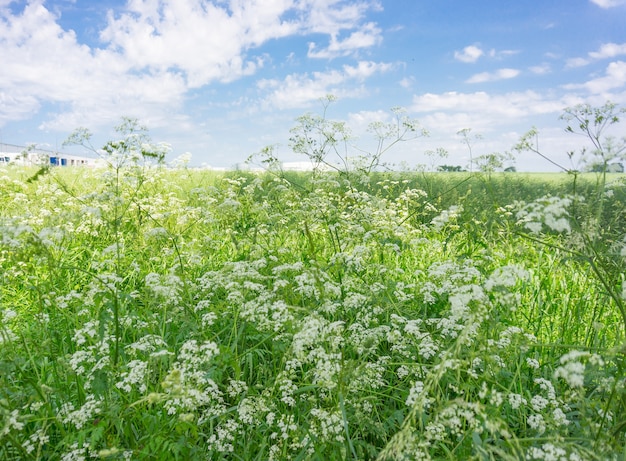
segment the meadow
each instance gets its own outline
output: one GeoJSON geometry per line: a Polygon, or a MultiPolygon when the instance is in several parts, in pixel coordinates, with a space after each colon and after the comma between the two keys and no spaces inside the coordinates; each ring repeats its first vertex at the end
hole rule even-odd
{"type": "Polygon", "coordinates": [[[183,168],[172,169],[136,160],[152,151],[133,148],[130,139],[109,144],[108,154],[126,153],[103,169],[55,168],[45,171],[13,166],[0,170],[0,318],[0,459],[41,460],[454,460],[617,460],[626,458],[625,328],[626,180],[624,174],[558,174],[547,176],[517,173],[333,172],[287,173],[213,172],[183,168]]]}

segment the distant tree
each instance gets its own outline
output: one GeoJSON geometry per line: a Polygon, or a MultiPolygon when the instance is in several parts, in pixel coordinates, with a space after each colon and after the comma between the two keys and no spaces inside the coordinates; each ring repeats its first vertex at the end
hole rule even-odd
{"type": "Polygon", "coordinates": [[[441,165],[437,167],[437,171],[442,172],[459,172],[466,171],[459,165],[454,165],[456,166],[448,165],[441,165]]]}
{"type": "Polygon", "coordinates": [[[590,172],[601,173],[605,172],[610,173],[624,173],[624,167],[622,163],[613,163],[609,164],[605,163],[593,163],[589,164],[586,170],[590,172]]]}
{"type": "Polygon", "coordinates": [[[510,166],[506,168],[505,167],[504,172],[516,172],[516,167],[514,166],[510,166]]]}

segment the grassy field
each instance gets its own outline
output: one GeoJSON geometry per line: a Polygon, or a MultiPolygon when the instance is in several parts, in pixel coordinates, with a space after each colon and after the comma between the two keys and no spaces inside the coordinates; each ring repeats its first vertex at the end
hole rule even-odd
{"type": "Polygon", "coordinates": [[[497,174],[435,173],[376,173],[356,177],[326,173],[255,174],[242,172],[219,174],[199,170],[148,168],[139,165],[98,170],[57,169],[33,179],[33,171],[16,167],[0,169],[0,319],[0,459],[41,460],[328,460],[361,459],[591,460],[626,459],[625,327],[626,187],[625,176],[497,174]]]}

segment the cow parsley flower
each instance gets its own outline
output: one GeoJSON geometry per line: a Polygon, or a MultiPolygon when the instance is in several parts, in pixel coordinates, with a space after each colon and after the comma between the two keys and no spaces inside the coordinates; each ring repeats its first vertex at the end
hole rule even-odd
{"type": "Polygon", "coordinates": [[[522,404],[523,405],[527,405],[527,401],[522,395],[514,393],[510,393],[508,396],[508,401],[511,408],[515,410],[520,408],[522,404]]]}
{"type": "Polygon", "coordinates": [[[128,370],[121,373],[120,380],[116,383],[116,387],[128,393],[130,393],[135,385],[141,394],[145,393],[147,389],[146,378],[148,370],[148,363],[140,360],[132,360],[127,364],[128,370]]]}
{"type": "Polygon", "coordinates": [[[534,415],[530,415],[527,419],[527,422],[530,427],[535,430],[540,434],[544,433],[546,429],[546,424],[542,415],[540,414],[532,414],[534,415]]]}
{"type": "Polygon", "coordinates": [[[75,409],[73,404],[70,401],[63,404],[58,414],[64,424],[73,424],[78,431],[82,428],[100,412],[102,403],[102,399],[96,399],[96,397],[92,395],[88,395],[83,405],[79,409],[75,409]]]}

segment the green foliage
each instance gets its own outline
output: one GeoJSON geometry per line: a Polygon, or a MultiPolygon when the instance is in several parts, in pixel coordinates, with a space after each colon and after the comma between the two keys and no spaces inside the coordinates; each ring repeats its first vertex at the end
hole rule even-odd
{"type": "MultiPolygon", "coordinates": [[[[0,176],[0,192],[8,199],[0,217],[0,459],[53,460],[82,459],[278,460],[297,459],[620,459],[625,443],[624,333],[622,313],[626,223],[626,184],[620,175],[554,175],[397,172],[337,167],[339,171],[308,173],[282,172],[271,148],[266,151],[271,170],[264,174],[233,172],[222,175],[189,169],[170,170],[157,167],[163,148],[151,145],[135,121],[123,122],[120,140],[108,142],[100,152],[108,163],[101,169],[57,169],[28,183],[32,171],[13,167],[0,176]]],[[[303,119],[294,134],[305,152],[326,152],[319,161],[337,165],[329,157],[342,142],[343,127],[312,118],[303,119]]],[[[376,127],[382,139],[402,139],[403,122],[393,128],[376,127]]],[[[71,140],[89,145],[89,132],[79,130],[71,140]]]]}

